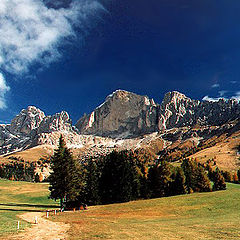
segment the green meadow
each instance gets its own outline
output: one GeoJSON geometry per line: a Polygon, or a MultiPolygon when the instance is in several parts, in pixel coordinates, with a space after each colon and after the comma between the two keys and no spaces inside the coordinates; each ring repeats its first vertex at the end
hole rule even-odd
{"type": "MultiPolygon", "coordinates": [[[[16,233],[17,229],[17,221],[19,220],[18,215],[22,214],[22,213],[31,211],[31,212],[54,208],[57,206],[57,202],[48,199],[49,192],[48,191],[48,183],[33,183],[12,181],[0,179],[0,237],[10,235],[8,234],[16,233]]],[[[26,227],[30,225],[29,224],[21,220],[20,225],[20,231],[26,227]]]]}
{"type": "Polygon", "coordinates": [[[205,193],[200,193],[148,200],[142,200],[125,203],[90,207],[87,211],[75,212],[66,212],[56,217],[52,217],[52,220],[66,222],[71,224],[71,228],[69,232],[69,239],[73,240],[82,239],[157,239],[217,239],[240,239],[240,185],[232,184],[228,184],[228,189],[224,191],[205,193]]]}
{"type": "MultiPolygon", "coordinates": [[[[197,193],[186,195],[155,199],[134,201],[126,203],[107,205],[89,207],[87,211],[65,212],[50,218],[51,220],[69,223],[71,227],[68,233],[69,240],[86,239],[190,239],[240,239],[240,185],[232,184],[227,184],[228,189],[224,191],[205,193],[197,193]]],[[[0,238],[7,239],[7,236],[16,232],[18,215],[28,211],[40,211],[46,209],[52,209],[57,206],[55,202],[48,199],[48,184],[44,183],[37,183],[17,182],[5,180],[0,180],[0,238]]],[[[21,221],[21,231],[29,225],[21,221]]]]}

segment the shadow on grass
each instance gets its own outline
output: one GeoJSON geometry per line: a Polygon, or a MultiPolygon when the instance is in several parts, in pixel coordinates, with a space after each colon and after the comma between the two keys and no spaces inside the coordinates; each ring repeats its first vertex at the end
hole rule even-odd
{"type": "Polygon", "coordinates": [[[4,204],[6,203],[0,203],[0,206],[5,206],[10,207],[14,206],[15,207],[28,207],[43,208],[60,208],[59,206],[55,205],[49,205],[33,204],[26,204],[14,203],[10,203],[4,204]]]}
{"type": "Polygon", "coordinates": [[[47,210],[39,210],[35,209],[37,210],[31,209],[14,209],[4,208],[0,208],[0,213],[2,211],[9,212],[7,211],[16,212],[44,212],[47,210]]]}

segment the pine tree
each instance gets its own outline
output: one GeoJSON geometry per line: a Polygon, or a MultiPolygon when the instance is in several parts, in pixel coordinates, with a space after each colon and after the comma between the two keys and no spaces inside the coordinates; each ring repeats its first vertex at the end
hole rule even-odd
{"type": "Polygon", "coordinates": [[[211,188],[211,184],[206,172],[205,171],[203,167],[199,166],[198,165],[196,172],[197,170],[196,180],[196,184],[194,190],[194,191],[203,192],[208,192],[212,190],[211,188]]]}
{"type": "Polygon", "coordinates": [[[176,195],[185,194],[187,193],[187,189],[185,184],[186,180],[184,173],[182,169],[183,168],[178,167],[177,166],[176,171],[174,175],[173,180],[171,184],[171,195],[176,195]]]}
{"type": "Polygon", "coordinates": [[[226,185],[225,180],[218,168],[217,168],[214,173],[214,180],[213,191],[222,190],[226,190],[226,185]]]}
{"type": "Polygon", "coordinates": [[[238,180],[239,183],[240,181],[240,168],[237,172],[238,180]]]}
{"type": "Polygon", "coordinates": [[[162,197],[170,195],[170,184],[172,180],[171,177],[171,168],[169,163],[165,161],[160,161],[160,163],[158,166],[156,165],[152,167],[149,169],[148,178],[148,185],[151,199],[152,198],[162,197]]]}
{"type": "Polygon", "coordinates": [[[99,191],[101,195],[101,202],[104,203],[125,202],[139,198],[139,194],[140,186],[139,177],[136,166],[134,162],[134,157],[132,153],[128,151],[124,151],[118,152],[114,151],[106,156],[100,179],[99,191]]]}
{"type": "Polygon", "coordinates": [[[86,186],[86,202],[90,205],[96,205],[100,203],[99,188],[99,183],[100,173],[96,162],[92,159],[90,159],[86,168],[87,169],[86,186]]]}
{"type": "Polygon", "coordinates": [[[237,174],[236,171],[233,175],[233,181],[234,183],[238,183],[238,181],[239,179],[237,174]]]}
{"type": "Polygon", "coordinates": [[[202,192],[211,191],[211,186],[210,181],[203,167],[199,165],[196,161],[188,160],[190,159],[185,159],[182,164],[182,166],[184,173],[186,177],[186,184],[188,192],[188,193],[195,192],[202,192]]]}
{"type": "Polygon", "coordinates": [[[51,167],[52,171],[49,177],[49,181],[50,185],[49,189],[50,191],[50,198],[55,199],[55,200],[60,199],[61,208],[63,205],[63,201],[73,201],[77,199],[80,193],[84,187],[84,179],[82,170],[80,166],[73,157],[71,152],[66,146],[65,142],[62,135],[61,135],[59,139],[59,143],[58,148],[54,151],[54,155],[51,158],[51,167]]]}

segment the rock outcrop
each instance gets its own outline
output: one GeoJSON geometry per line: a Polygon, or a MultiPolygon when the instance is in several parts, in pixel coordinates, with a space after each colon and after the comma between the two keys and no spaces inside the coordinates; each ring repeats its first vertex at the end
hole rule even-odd
{"type": "Polygon", "coordinates": [[[45,117],[45,114],[39,109],[33,106],[29,106],[27,109],[23,109],[11,122],[10,126],[8,127],[10,132],[15,135],[23,134],[24,135],[29,135],[31,134],[33,130],[37,129],[42,121],[45,117]]]}
{"type": "Polygon", "coordinates": [[[221,99],[215,102],[193,100],[178,92],[174,91],[166,94],[161,104],[156,104],[153,99],[122,90],[117,90],[106,98],[105,102],[98,107],[90,115],[85,115],[77,122],[76,127],[72,125],[72,122],[67,112],[56,113],[55,115],[47,116],[38,108],[31,106],[21,111],[11,122],[11,124],[0,124],[0,154],[3,154],[15,151],[19,151],[39,145],[45,144],[50,145],[57,145],[60,134],[63,134],[68,146],[72,148],[80,148],[91,145],[92,149],[96,147],[110,150],[116,146],[126,146],[127,140],[135,137],[146,138],[146,134],[158,132],[164,136],[169,136],[163,141],[170,141],[169,139],[179,139],[177,132],[182,131],[183,128],[187,128],[189,133],[182,138],[193,138],[198,140],[203,137],[212,135],[212,131],[211,126],[220,126],[234,120],[239,123],[240,109],[240,103],[236,100],[227,100],[221,99]],[[207,128],[207,132],[199,133],[195,137],[190,130],[193,126],[199,126],[203,129],[207,128]],[[174,135],[167,133],[169,129],[173,129],[174,135]]]}
{"type": "Polygon", "coordinates": [[[68,144],[78,146],[76,145],[82,146],[79,136],[72,125],[72,122],[67,112],[56,113],[55,115],[51,116],[47,116],[39,109],[33,106],[29,106],[27,109],[23,109],[11,122],[11,124],[0,124],[0,154],[4,154],[15,151],[19,151],[27,148],[36,146],[42,144],[57,145],[60,134],[64,134],[68,144]]]}
{"type": "Polygon", "coordinates": [[[197,100],[193,100],[178,92],[174,91],[166,94],[162,103],[160,106],[158,121],[158,128],[159,130],[175,128],[176,127],[193,126],[197,124],[203,126],[207,125],[218,126],[223,124],[227,122],[238,118],[240,113],[240,105],[237,100],[231,99],[229,100],[221,99],[215,102],[205,101],[201,102],[197,100]]]}
{"type": "Polygon", "coordinates": [[[92,134],[100,136],[105,136],[117,138],[125,138],[137,136],[157,131],[163,131],[167,129],[183,127],[187,126],[191,127],[197,124],[201,126],[209,125],[218,126],[230,121],[238,118],[240,113],[240,105],[238,101],[233,99],[227,100],[221,99],[215,102],[193,100],[187,97],[183,94],[176,91],[166,93],[161,104],[155,104],[154,100],[147,97],[121,90],[118,90],[107,97],[104,103],[97,108],[89,115],[85,115],[77,122],[76,127],[79,129],[80,133],[87,134],[92,134]]]}
{"type": "Polygon", "coordinates": [[[112,94],[108,96],[103,104],[98,107],[90,114],[83,117],[77,122],[76,126],[82,134],[92,134],[102,136],[114,137],[116,138],[137,136],[148,133],[153,132],[157,130],[157,106],[153,100],[145,96],[141,96],[136,94],[121,90],[117,90],[112,94]]]}

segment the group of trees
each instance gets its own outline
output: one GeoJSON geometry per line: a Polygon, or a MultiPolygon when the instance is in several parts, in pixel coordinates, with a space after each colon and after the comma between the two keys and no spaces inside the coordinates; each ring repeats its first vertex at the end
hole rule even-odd
{"type": "Polygon", "coordinates": [[[17,163],[17,161],[11,161],[7,163],[2,163],[0,166],[0,178],[11,179],[9,180],[26,181],[34,181],[35,177],[35,173],[34,171],[36,167],[36,164],[32,162],[28,162],[20,159],[17,163]]]}
{"type": "MultiPolygon", "coordinates": [[[[62,137],[60,137],[59,146],[52,157],[51,162],[51,166],[53,171],[49,178],[51,195],[49,196],[54,199],[60,199],[62,204],[64,200],[67,202],[82,202],[90,205],[120,202],[124,202],[141,198],[152,198],[197,192],[203,192],[212,191],[211,184],[208,173],[200,164],[195,161],[184,159],[180,167],[175,167],[166,161],[160,161],[155,164],[149,165],[148,156],[144,159],[144,154],[139,155],[139,152],[130,151],[126,150],[118,152],[114,151],[108,155],[95,159],[89,159],[83,165],[75,159],[70,151],[66,146],[62,137]]],[[[211,179],[214,183],[213,190],[217,190],[226,189],[226,185],[220,171],[218,169],[211,173],[211,179]]]]}

